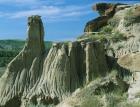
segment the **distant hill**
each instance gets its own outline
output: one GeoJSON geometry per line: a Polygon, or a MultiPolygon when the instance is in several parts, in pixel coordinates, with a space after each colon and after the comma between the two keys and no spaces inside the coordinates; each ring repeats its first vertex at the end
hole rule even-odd
{"type": "MultiPolygon", "coordinates": [[[[20,52],[23,47],[25,43],[25,41],[19,40],[0,40],[0,67],[5,67],[16,55],[20,52]]],[[[49,50],[52,45],[52,42],[50,41],[45,41],[45,44],[46,50],[49,50]]]]}
{"type": "MultiPolygon", "coordinates": [[[[23,47],[25,43],[25,41],[21,40],[0,40],[0,50],[13,51],[20,51],[23,47]]],[[[50,41],[45,41],[45,45],[46,49],[50,48],[52,44],[52,42],[50,41]]]]}

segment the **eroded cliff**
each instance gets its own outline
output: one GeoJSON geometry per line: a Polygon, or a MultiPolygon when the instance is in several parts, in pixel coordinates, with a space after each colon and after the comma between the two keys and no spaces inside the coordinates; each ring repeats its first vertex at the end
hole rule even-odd
{"type": "Polygon", "coordinates": [[[44,42],[43,37],[44,39],[44,30],[42,21],[40,16],[32,16],[28,18],[28,38],[26,43],[22,51],[11,61],[6,70],[4,74],[0,79],[0,105],[6,107],[28,107],[31,102],[36,105],[42,103],[46,105],[53,104],[57,104],[61,101],[67,97],[78,88],[83,86],[91,81],[96,79],[98,77],[105,77],[108,72],[108,67],[106,61],[105,53],[103,45],[101,42],[86,41],[78,42],[78,41],[67,43],[54,43],[48,54],[45,49],[44,42]]]}
{"type": "MultiPolygon", "coordinates": [[[[42,21],[40,16],[35,15],[28,18],[28,38],[26,43],[23,49],[9,64],[4,74],[0,79],[0,107],[30,107],[30,103],[36,106],[40,106],[42,104],[46,106],[59,104],[58,107],[73,107],[78,104],[79,104],[83,104],[88,98],[91,99],[97,95],[101,95],[101,93],[109,93],[113,92],[118,91],[122,94],[123,93],[128,92],[130,98],[135,98],[136,94],[140,92],[139,87],[139,59],[139,19],[138,21],[139,16],[138,12],[139,8],[139,5],[132,6],[119,4],[109,4],[105,3],[101,4],[97,4],[93,9],[98,10],[102,13],[100,17],[92,21],[88,22],[85,28],[85,32],[84,38],[76,41],[70,42],[66,42],[54,43],[52,47],[48,53],[45,49],[44,42],[44,30],[42,21]],[[133,20],[130,20],[129,17],[130,13],[133,14],[133,20]],[[116,74],[111,73],[114,68],[116,70],[116,74]],[[103,30],[103,26],[107,27],[104,34],[103,30]],[[72,100],[77,103],[73,105],[71,104],[72,100]],[[94,30],[99,32],[96,34],[93,33],[94,30]],[[128,76],[130,78],[125,80],[124,78],[128,76]],[[90,35],[85,34],[88,32],[90,35]],[[131,82],[130,77],[132,80],[131,82]]],[[[103,97],[100,99],[103,99],[102,105],[106,106],[107,98],[103,97]]]]}

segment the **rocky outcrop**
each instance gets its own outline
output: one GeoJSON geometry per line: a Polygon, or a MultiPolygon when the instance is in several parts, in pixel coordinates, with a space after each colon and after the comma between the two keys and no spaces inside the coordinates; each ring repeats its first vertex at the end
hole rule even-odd
{"type": "Polygon", "coordinates": [[[79,87],[80,87],[91,81],[96,79],[98,77],[103,77],[107,74],[108,70],[104,52],[103,45],[100,43],[89,42],[81,44],[80,42],[71,42],[73,43],[66,44],[60,43],[54,44],[52,48],[49,53],[45,59],[44,63],[43,72],[40,81],[35,89],[33,89],[30,93],[34,92],[38,95],[44,95],[51,96],[51,98],[55,98],[58,97],[60,101],[71,94],[73,92],[79,87]]]}
{"type": "Polygon", "coordinates": [[[140,62],[139,56],[140,58],[140,53],[138,52],[134,53],[127,54],[125,55],[120,58],[119,57],[118,63],[123,67],[129,69],[133,72],[134,71],[140,71],[140,65],[139,60],[140,62]]]}
{"type": "MultiPolygon", "coordinates": [[[[103,78],[99,78],[98,80],[93,81],[83,88],[81,90],[80,88],[75,91],[69,98],[67,98],[55,107],[73,107],[77,106],[82,107],[92,107],[93,105],[97,107],[106,106],[107,100],[105,103],[102,99],[101,96],[106,95],[108,93],[109,93],[119,90],[124,91],[124,88],[120,86],[119,87],[119,83],[117,83],[113,80],[107,76],[108,77],[103,78]],[[97,95],[99,95],[100,96],[99,101],[97,99],[97,95]],[[105,93],[106,93],[106,94],[102,94],[105,93]]],[[[126,89],[125,91],[127,91],[126,89]]]]}
{"type": "Polygon", "coordinates": [[[84,31],[86,33],[90,33],[98,31],[100,28],[106,25],[107,25],[107,23],[109,19],[109,17],[105,16],[101,16],[97,18],[92,20],[87,23],[85,28],[84,31]]]}
{"type": "Polygon", "coordinates": [[[115,14],[117,12],[126,8],[127,8],[131,7],[128,5],[117,3],[118,4],[104,3],[97,3],[97,4],[93,6],[93,10],[98,11],[100,15],[100,16],[88,22],[85,27],[84,32],[87,33],[97,32],[99,29],[108,24],[109,19],[113,17],[115,14]]]}
{"type": "Polygon", "coordinates": [[[93,10],[98,11],[100,15],[100,16],[88,22],[85,27],[84,32],[87,33],[97,32],[100,28],[106,25],[107,25],[107,23],[111,16],[112,17],[114,14],[115,8],[116,6],[112,4],[104,3],[97,3],[97,4],[93,6],[93,10]]]}
{"type": "MultiPolygon", "coordinates": [[[[140,15],[138,11],[139,11],[139,5],[135,5],[133,6],[128,8],[128,7],[120,11],[119,11],[114,15],[113,20],[115,20],[117,19],[118,26],[115,27],[115,31],[116,30],[122,33],[127,39],[125,40],[114,43],[110,43],[111,51],[112,49],[112,55],[110,55],[116,59],[117,59],[117,65],[118,65],[122,68],[128,71],[132,74],[130,80],[129,79],[130,87],[128,91],[129,99],[134,100],[136,100],[140,98],[138,94],[139,94],[140,90],[140,86],[139,88],[140,82],[139,83],[140,77],[139,79],[140,71],[140,67],[139,60],[140,53],[139,55],[140,47],[140,30],[140,26],[139,28],[140,22],[139,17],[140,15]]],[[[107,54],[109,55],[108,51],[107,54]]]]}
{"type": "Polygon", "coordinates": [[[139,45],[140,37],[140,31],[139,33],[140,29],[139,24],[140,24],[139,15],[140,17],[138,10],[139,5],[134,5],[134,6],[127,8],[126,8],[123,10],[117,12],[113,17],[113,19],[114,23],[118,23],[116,25],[118,26],[113,26],[115,31],[117,30],[118,31],[123,34],[124,37],[126,37],[126,40],[121,41],[114,43],[110,42],[110,46],[113,50],[115,58],[118,58],[122,56],[127,54],[139,52],[140,50],[140,43],[139,45]]]}
{"type": "Polygon", "coordinates": [[[115,13],[115,9],[117,5],[116,4],[106,3],[97,3],[97,4],[93,6],[93,10],[98,11],[101,16],[113,16],[115,13]]]}
{"type": "Polygon", "coordinates": [[[133,75],[132,76],[131,85],[128,91],[129,99],[132,100],[140,100],[139,94],[140,92],[140,62],[139,64],[140,60],[140,52],[136,52],[138,53],[133,53],[127,54],[121,57],[121,59],[120,57],[118,61],[119,65],[130,70],[131,71],[133,75]]]}
{"type": "Polygon", "coordinates": [[[6,70],[4,74],[0,79],[0,106],[7,107],[28,107],[31,102],[36,105],[41,103],[46,105],[53,104],[58,104],[59,102],[67,97],[78,88],[90,82],[98,77],[103,77],[107,75],[108,70],[103,44],[99,42],[87,42],[85,41],[81,42],[59,43],[55,43],[52,47],[49,52],[50,53],[46,52],[43,39],[44,37],[44,30],[42,21],[40,16],[32,16],[28,18],[28,38],[26,43],[22,51],[11,61],[6,70]]]}
{"type": "Polygon", "coordinates": [[[10,105],[8,102],[10,102],[13,98],[14,100],[17,95],[20,98],[22,94],[26,94],[36,83],[39,79],[41,75],[40,75],[42,71],[43,68],[41,64],[43,63],[43,60],[42,55],[44,54],[45,50],[44,41],[43,43],[44,34],[44,30],[42,22],[40,18],[40,16],[33,16],[28,18],[28,38],[27,42],[24,47],[22,51],[11,61],[6,70],[4,74],[0,79],[0,105],[6,105],[6,107],[8,103],[10,105]]]}

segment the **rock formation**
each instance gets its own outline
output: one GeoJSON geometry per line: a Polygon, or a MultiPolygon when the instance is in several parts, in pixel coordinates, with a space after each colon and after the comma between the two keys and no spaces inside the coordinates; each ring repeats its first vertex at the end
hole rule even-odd
{"type": "Polygon", "coordinates": [[[135,6],[128,7],[122,10],[117,12],[113,17],[114,20],[118,19],[117,20],[118,26],[115,27],[115,30],[117,30],[122,33],[126,38],[127,36],[127,40],[120,41],[115,43],[110,43],[110,47],[112,48],[114,56],[111,57],[115,57],[113,58],[117,59],[117,64],[122,68],[128,71],[132,74],[129,83],[130,83],[130,87],[128,91],[129,98],[132,100],[134,100],[137,98],[139,99],[138,95],[137,95],[140,91],[139,85],[140,85],[139,79],[140,71],[139,73],[140,65],[139,63],[140,59],[139,60],[140,53],[139,55],[140,47],[140,26],[139,28],[140,23],[139,16],[140,16],[139,11],[139,5],[133,5],[135,6]]]}
{"type": "Polygon", "coordinates": [[[140,62],[139,64],[140,60],[140,54],[138,51],[137,53],[133,53],[127,54],[125,55],[120,58],[119,58],[118,62],[120,65],[121,66],[125,68],[126,68],[131,71],[133,75],[132,74],[131,86],[128,91],[129,98],[130,100],[134,100],[139,99],[140,87],[140,62]]]}
{"type": "Polygon", "coordinates": [[[21,95],[26,94],[36,83],[39,79],[41,75],[40,75],[42,71],[43,67],[42,68],[43,59],[42,55],[44,54],[45,50],[44,41],[43,43],[44,34],[44,30],[42,22],[40,18],[40,16],[33,16],[28,18],[28,38],[27,42],[24,47],[22,51],[11,61],[6,70],[4,74],[0,79],[0,105],[7,105],[7,106],[17,102],[21,103],[22,102],[15,99],[21,98],[21,95]]]}
{"type": "Polygon", "coordinates": [[[93,10],[98,11],[101,16],[113,16],[115,13],[115,9],[117,5],[118,4],[104,3],[97,3],[97,4],[93,6],[93,10]]]}
{"type": "Polygon", "coordinates": [[[26,43],[22,51],[11,61],[6,70],[4,74],[0,79],[0,106],[5,107],[28,107],[30,103],[36,104],[40,104],[42,103],[46,105],[53,104],[58,104],[59,102],[67,97],[78,88],[82,86],[99,77],[105,77],[108,72],[108,68],[105,55],[103,44],[100,42],[92,42],[94,41],[88,42],[84,41],[82,42],[58,43],[53,44],[53,45],[49,52],[50,53],[46,52],[43,39],[44,37],[44,30],[42,21],[40,16],[32,16],[28,18],[28,38],[26,43]]]}
{"type": "MultiPolygon", "coordinates": [[[[108,20],[112,18],[117,24],[112,29],[119,32],[123,33],[127,40],[123,40],[115,42],[106,39],[107,45],[105,49],[104,47],[105,43],[100,40],[84,39],[66,43],[61,42],[59,43],[54,43],[48,53],[45,49],[44,40],[44,30],[42,21],[40,16],[36,15],[28,18],[28,38],[26,43],[23,49],[9,64],[4,74],[0,79],[0,107],[28,107],[32,104],[38,106],[42,104],[46,106],[52,105],[56,105],[59,103],[58,107],[66,107],[67,102],[70,99],[77,101],[83,100],[84,101],[91,96],[98,95],[102,94],[102,89],[105,93],[109,93],[117,89],[123,93],[128,91],[129,98],[136,98],[140,90],[139,86],[140,84],[139,71],[140,67],[139,60],[140,53],[139,34],[139,25],[140,21],[138,20],[139,16],[138,9],[139,11],[139,6],[131,7],[127,5],[117,4],[108,4],[105,3],[101,4],[97,4],[94,9],[100,11],[101,16],[93,20],[88,22],[85,28],[85,32],[89,32],[97,31],[102,27],[108,25],[108,20]],[[132,82],[128,81],[126,82],[123,80],[126,72],[129,73],[132,78],[132,82]],[[113,69],[117,70],[117,75],[115,75],[115,80],[111,75],[113,69]],[[128,20],[130,13],[133,13],[133,20],[128,20]],[[125,23],[129,21],[130,23],[125,23]],[[61,103],[61,101],[65,101],[61,103]],[[69,98],[67,97],[72,96],[69,98]]],[[[69,103],[67,106],[71,106],[69,103]]]]}
{"type": "Polygon", "coordinates": [[[109,17],[105,16],[101,16],[97,18],[92,20],[87,23],[85,28],[84,31],[86,33],[90,33],[98,31],[100,28],[106,25],[107,25],[107,23],[109,19],[109,17]]]}
{"type": "Polygon", "coordinates": [[[85,85],[85,84],[90,82],[90,81],[94,80],[98,77],[105,77],[108,71],[108,67],[107,65],[105,56],[103,46],[101,43],[88,42],[88,43],[73,42],[71,43],[66,44],[62,43],[55,43],[47,56],[44,61],[43,72],[39,82],[37,86],[35,86],[28,95],[29,98],[32,98],[37,95],[38,96],[40,95],[46,97],[44,96],[49,96],[53,99],[57,97],[59,101],[61,101],[67,97],[78,88],[85,85]],[[34,95],[31,93],[35,92],[35,94],[34,95]],[[102,68],[99,66],[103,66],[102,68]]]}
{"type": "Polygon", "coordinates": [[[117,12],[126,8],[131,7],[128,5],[117,3],[118,4],[104,3],[97,3],[97,4],[93,6],[93,10],[98,11],[100,15],[100,16],[95,19],[92,20],[87,23],[84,30],[85,33],[89,33],[96,32],[101,28],[106,25],[107,25],[109,19],[113,17],[115,14],[117,12]]]}
{"type": "Polygon", "coordinates": [[[118,4],[106,3],[98,3],[93,6],[93,10],[98,11],[101,16],[106,16],[113,17],[115,13],[126,8],[129,8],[130,6],[126,4],[116,3],[118,4]]]}

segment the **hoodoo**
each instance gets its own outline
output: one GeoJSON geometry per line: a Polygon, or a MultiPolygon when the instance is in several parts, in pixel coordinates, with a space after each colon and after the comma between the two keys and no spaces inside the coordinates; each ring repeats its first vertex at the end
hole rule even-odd
{"type": "Polygon", "coordinates": [[[33,87],[39,80],[41,73],[43,70],[43,55],[45,51],[45,47],[43,39],[44,37],[44,30],[42,21],[40,17],[41,16],[32,16],[28,18],[28,38],[27,42],[24,47],[22,51],[11,61],[6,70],[4,74],[0,79],[0,105],[5,105],[11,107],[15,107],[15,103],[16,105],[18,102],[19,106],[21,102],[20,100],[22,95],[26,95],[33,87]]]}

